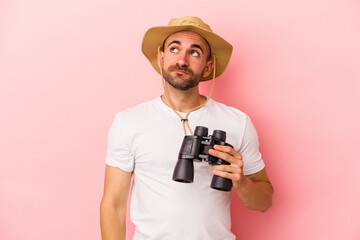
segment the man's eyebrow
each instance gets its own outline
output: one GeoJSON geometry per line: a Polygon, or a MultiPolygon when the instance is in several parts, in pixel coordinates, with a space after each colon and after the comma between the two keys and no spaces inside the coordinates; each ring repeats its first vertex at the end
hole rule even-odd
{"type": "Polygon", "coordinates": [[[170,46],[170,45],[175,43],[176,44],[181,45],[181,42],[177,40],[175,40],[171,42],[167,45],[170,46]]]}
{"type": "Polygon", "coordinates": [[[200,49],[203,54],[203,50],[200,45],[196,44],[192,44],[191,46],[192,48],[196,48],[200,49]]]}
{"type": "MultiPolygon", "coordinates": [[[[203,50],[200,45],[196,44],[192,44],[191,46],[192,48],[196,48],[200,49],[203,54],[203,50]]],[[[172,44],[176,44],[181,45],[181,42],[177,40],[174,40],[167,45],[170,46],[172,44]]]]}

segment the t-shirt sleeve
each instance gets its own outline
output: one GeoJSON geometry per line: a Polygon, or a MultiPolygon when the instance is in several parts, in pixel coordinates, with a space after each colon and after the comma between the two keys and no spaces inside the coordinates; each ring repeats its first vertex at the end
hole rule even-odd
{"type": "Polygon", "coordinates": [[[132,172],[134,168],[134,155],[133,157],[131,146],[129,142],[128,135],[125,130],[126,128],[125,123],[121,116],[121,113],[117,113],[115,117],[109,131],[108,136],[108,140],[106,158],[106,164],[110,166],[117,167],[127,172],[132,172]]]}
{"type": "Polygon", "coordinates": [[[243,136],[243,140],[240,148],[240,152],[243,156],[243,160],[244,164],[243,169],[244,175],[248,175],[253,174],[260,171],[261,170],[265,167],[265,165],[262,159],[262,156],[259,150],[259,145],[258,136],[256,130],[249,117],[246,118],[245,131],[243,136]]]}

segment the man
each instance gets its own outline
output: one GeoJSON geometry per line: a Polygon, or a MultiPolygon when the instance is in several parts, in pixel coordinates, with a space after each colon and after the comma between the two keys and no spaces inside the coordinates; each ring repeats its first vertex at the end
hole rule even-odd
{"type": "Polygon", "coordinates": [[[117,114],[109,132],[105,179],[104,195],[101,204],[101,227],[103,239],[125,239],[125,220],[128,195],[132,174],[134,179],[131,193],[130,210],[131,220],[136,226],[134,239],[182,239],[216,239],[223,240],[236,238],[230,230],[230,203],[231,193],[209,188],[213,174],[232,180],[233,189],[248,208],[264,212],[271,206],[273,190],[266,173],[259,149],[256,131],[247,115],[236,109],[224,105],[199,94],[198,83],[218,76],[223,73],[231,56],[232,46],[216,34],[198,17],[185,17],[171,20],[167,26],[155,27],[148,30],[143,39],[142,50],[153,66],[165,80],[164,85],[164,94],[160,97],[117,114]],[[191,134],[197,125],[209,128],[209,133],[216,129],[225,131],[227,135],[226,141],[234,147],[215,145],[209,154],[227,161],[231,165],[209,165],[203,162],[194,162],[194,183],[181,183],[172,180],[173,171],[177,161],[180,147],[185,134],[191,134]]]}

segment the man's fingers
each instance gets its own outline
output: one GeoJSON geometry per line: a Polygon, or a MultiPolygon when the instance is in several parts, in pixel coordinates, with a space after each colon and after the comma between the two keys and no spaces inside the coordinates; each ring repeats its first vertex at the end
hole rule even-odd
{"type": "Polygon", "coordinates": [[[209,152],[211,155],[226,161],[232,164],[236,164],[237,165],[242,164],[242,155],[234,150],[233,148],[226,146],[221,146],[226,148],[217,148],[217,150],[213,149],[210,149],[209,152]],[[221,151],[224,150],[226,151],[221,151]]]}
{"type": "Polygon", "coordinates": [[[234,158],[233,156],[225,152],[218,151],[213,149],[210,149],[209,152],[211,155],[226,161],[230,163],[235,163],[235,162],[233,158],[234,158]]]}
{"type": "Polygon", "coordinates": [[[223,168],[221,167],[225,165],[220,165],[216,166],[213,166],[212,168],[213,174],[214,174],[221,177],[230,179],[234,181],[239,181],[242,175],[242,172],[240,168],[223,168]]]}
{"type": "Polygon", "coordinates": [[[218,176],[232,180],[233,180],[234,176],[233,174],[227,172],[215,171],[214,174],[218,176]]]}
{"type": "Polygon", "coordinates": [[[214,144],[214,149],[219,151],[227,153],[237,158],[238,158],[242,159],[242,155],[238,152],[233,149],[233,148],[229,146],[215,145],[214,144]]]}
{"type": "Polygon", "coordinates": [[[239,173],[241,172],[241,168],[237,167],[239,166],[227,165],[212,165],[211,168],[213,171],[218,171],[232,173],[239,173]]]}

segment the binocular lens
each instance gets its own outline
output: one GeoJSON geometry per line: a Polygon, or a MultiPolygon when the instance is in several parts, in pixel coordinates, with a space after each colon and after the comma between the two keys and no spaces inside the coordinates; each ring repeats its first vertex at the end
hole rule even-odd
{"type": "Polygon", "coordinates": [[[212,179],[211,186],[211,188],[222,191],[231,191],[232,185],[232,181],[230,179],[219,177],[221,176],[214,175],[212,179]]]}
{"type": "Polygon", "coordinates": [[[207,137],[208,133],[208,128],[206,127],[201,126],[197,126],[195,129],[194,135],[196,136],[203,137],[207,137]]]}
{"type": "Polygon", "coordinates": [[[214,130],[213,133],[213,137],[216,139],[223,141],[225,141],[226,137],[226,132],[221,130],[214,130]]]}
{"type": "Polygon", "coordinates": [[[191,183],[193,182],[194,174],[194,167],[193,162],[192,160],[180,159],[179,159],[175,167],[173,174],[173,178],[172,178],[174,181],[186,183],[191,183]]]}

